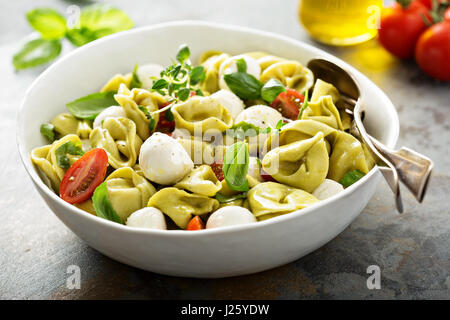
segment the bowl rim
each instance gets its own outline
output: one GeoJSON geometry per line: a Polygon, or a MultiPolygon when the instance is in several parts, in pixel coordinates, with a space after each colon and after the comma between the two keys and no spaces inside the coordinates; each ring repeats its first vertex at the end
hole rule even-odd
{"type": "Polygon", "coordinates": [[[152,31],[166,28],[192,26],[218,29],[224,31],[239,32],[272,38],[303,47],[321,56],[338,62],[360,78],[364,78],[369,84],[377,89],[377,95],[384,95],[385,100],[389,102],[388,109],[392,118],[390,140],[385,144],[389,147],[394,147],[398,139],[399,133],[399,121],[397,112],[391,101],[382,90],[363,74],[343,60],[312,45],[281,34],[242,26],[194,20],[184,20],[178,21],[166,22],[140,27],[110,35],[91,42],[68,53],[52,64],[35,79],[27,89],[22,99],[18,113],[16,125],[16,140],[21,160],[28,174],[37,188],[53,201],[57,202],[72,214],[79,214],[91,223],[96,223],[110,229],[114,229],[118,232],[129,232],[137,234],[145,234],[166,237],[200,237],[212,235],[226,234],[259,228],[263,228],[268,225],[275,224],[294,219],[300,216],[309,214],[314,211],[350,194],[374,177],[378,170],[376,165],[362,178],[339,193],[308,207],[255,223],[218,228],[198,230],[188,232],[184,230],[164,230],[133,227],[113,222],[94,215],[64,201],[45,184],[39,176],[25,147],[24,126],[24,112],[29,95],[33,88],[49,73],[58,65],[62,64],[73,56],[81,52],[100,45],[104,42],[113,41],[137,33],[152,31]]]}

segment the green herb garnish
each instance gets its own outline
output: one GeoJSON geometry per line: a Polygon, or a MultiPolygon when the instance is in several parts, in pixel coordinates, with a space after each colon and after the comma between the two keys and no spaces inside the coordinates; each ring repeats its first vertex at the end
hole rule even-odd
{"type": "Polygon", "coordinates": [[[123,221],[114,209],[108,197],[107,186],[107,182],[105,181],[96,188],[92,197],[93,206],[97,215],[98,216],[111,221],[123,224],[123,221]]]}
{"type": "Polygon", "coordinates": [[[299,113],[297,119],[300,120],[302,115],[302,114],[307,107],[308,107],[309,103],[308,91],[305,91],[304,94],[304,101],[299,111],[299,113]]]}
{"type": "Polygon", "coordinates": [[[236,60],[236,64],[238,72],[247,72],[247,65],[246,61],[242,58],[236,60]]]}
{"type": "Polygon", "coordinates": [[[88,95],[66,104],[68,111],[76,117],[82,119],[88,119],[92,120],[102,111],[107,108],[116,104],[114,97],[115,92],[101,92],[88,95]]]}
{"type": "Polygon", "coordinates": [[[245,72],[237,72],[233,73],[224,75],[224,79],[226,83],[230,90],[240,98],[246,100],[254,100],[260,98],[263,85],[260,81],[253,76],[245,72]]]}
{"type": "Polygon", "coordinates": [[[139,105],[138,107],[145,115],[148,120],[149,120],[148,127],[151,132],[155,129],[157,123],[156,121],[151,115],[147,107],[139,105]]]}
{"type": "Polygon", "coordinates": [[[129,17],[124,13],[118,9],[105,5],[96,4],[82,8],[79,20],[72,26],[68,27],[65,17],[56,10],[49,8],[37,8],[28,12],[26,16],[30,26],[40,34],[41,38],[35,39],[26,43],[23,48],[13,56],[13,65],[18,70],[38,66],[49,62],[58,57],[61,51],[61,39],[65,37],[76,46],[80,46],[104,36],[131,28],[133,24],[129,17]]]}
{"type": "Polygon", "coordinates": [[[137,63],[134,68],[132,73],[132,77],[130,85],[131,88],[140,88],[142,87],[142,83],[137,74],[138,67],[137,63]]]}
{"type": "Polygon", "coordinates": [[[261,133],[268,133],[272,130],[271,129],[270,127],[266,128],[261,128],[249,123],[245,122],[246,121],[242,121],[234,125],[229,129],[226,131],[226,135],[231,136],[240,140],[244,140],[247,137],[253,137],[258,135],[261,133]]]}
{"type": "Polygon", "coordinates": [[[54,130],[55,128],[53,124],[47,123],[43,123],[45,124],[41,124],[40,129],[41,134],[51,143],[55,140],[55,134],[54,130]]]}
{"type": "Polygon", "coordinates": [[[364,173],[358,170],[354,170],[347,172],[339,182],[341,184],[346,188],[348,187],[360,179],[365,175],[364,173]]]}
{"type": "Polygon", "coordinates": [[[246,199],[247,197],[247,192],[242,192],[244,193],[235,194],[237,195],[226,196],[220,193],[217,193],[215,196],[215,200],[216,198],[219,202],[220,203],[228,203],[237,200],[242,199],[246,199]]]}
{"type": "Polygon", "coordinates": [[[274,129],[281,130],[281,128],[287,124],[287,122],[286,124],[283,120],[279,120],[276,125],[276,128],[274,129]]]}
{"type": "Polygon", "coordinates": [[[75,144],[69,141],[68,141],[56,149],[55,153],[58,166],[64,169],[69,169],[71,165],[70,160],[67,154],[72,155],[78,156],[82,156],[84,153],[81,147],[81,144],[75,144]]]}
{"type": "Polygon", "coordinates": [[[282,83],[275,79],[271,79],[265,83],[261,90],[261,98],[268,102],[268,103],[272,103],[280,93],[285,92],[286,90],[282,83]]]}
{"type": "Polygon", "coordinates": [[[248,181],[246,177],[248,171],[249,159],[249,154],[248,147],[247,143],[240,141],[228,147],[224,157],[223,170],[224,177],[228,185],[232,190],[241,191],[248,191],[249,189],[248,181]]]}

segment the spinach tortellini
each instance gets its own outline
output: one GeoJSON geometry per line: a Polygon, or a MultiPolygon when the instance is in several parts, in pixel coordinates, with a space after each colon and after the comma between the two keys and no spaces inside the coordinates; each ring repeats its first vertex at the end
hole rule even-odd
{"type": "Polygon", "coordinates": [[[172,64],[166,68],[154,63],[135,68],[132,72],[113,76],[98,92],[89,94],[68,104],[69,113],[61,113],[40,127],[41,134],[53,143],[31,150],[31,159],[45,182],[66,201],[99,217],[130,226],[162,230],[171,229],[195,230],[244,224],[269,219],[308,207],[341,191],[371,170],[375,162],[366,146],[350,133],[351,117],[345,110],[345,99],[332,84],[317,78],[313,88],[313,73],[299,62],[262,51],[230,54],[212,50],[201,55],[198,66],[191,65],[190,51],[183,45],[172,64]],[[73,198],[64,197],[69,183],[77,192],[73,198]],[[305,90],[310,99],[303,101],[305,90]]]}
{"type": "Polygon", "coordinates": [[[257,185],[250,190],[248,194],[248,200],[250,209],[258,220],[263,220],[307,207],[319,201],[319,200],[309,193],[303,190],[289,187],[280,183],[270,182],[265,182],[257,185]]]}
{"type": "Polygon", "coordinates": [[[219,202],[215,199],[203,195],[187,193],[186,191],[173,187],[169,187],[160,190],[149,199],[148,206],[157,208],[172,219],[177,226],[185,230],[193,215],[203,215],[215,211],[219,206],[219,202]]]}
{"type": "Polygon", "coordinates": [[[106,178],[107,190],[109,200],[113,208],[121,219],[122,221],[126,221],[129,215],[138,210],[146,206],[150,197],[156,193],[156,190],[150,182],[149,182],[143,177],[138,174],[130,167],[125,167],[116,170],[106,178]]]}
{"type": "Polygon", "coordinates": [[[214,131],[215,130],[222,132],[232,127],[233,121],[231,114],[227,109],[215,99],[208,97],[199,97],[195,96],[185,101],[187,102],[180,103],[171,108],[175,121],[176,127],[179,128],[188,130],[192,134],[204,133],[210,130],[214,131]]]}
{"type": "Polygon", "coordinates": [[[102,148],[107,152],[109,164],[116,169],[123,167],[132,167],[136,162],[139,151],[142,144],[142,140],[136,133],[136,126],[134,122],[127,118],[108,118],[104,120],[101,128],[95,128],[90,135],[90,141],[93,148],[102,148]]]}

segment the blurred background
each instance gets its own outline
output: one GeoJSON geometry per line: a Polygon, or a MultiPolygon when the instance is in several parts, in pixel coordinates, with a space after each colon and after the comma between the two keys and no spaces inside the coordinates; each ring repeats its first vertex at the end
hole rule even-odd
{"type": "MultiPolygon", "coordinates": [[[[414,58],[400,59],[381,46],[376,29],[366,28],[367,19],[374,19],[383,1],[329,1],[335,4],[326,8],[325,0],[310,1],[286,0],[230,0],[224,1],[202,0],[65,1],[61,0],[16,0],[0,2],[0,72],[1,104],[0,113],[1,143],[0,166],[3,182],[0,186],[1,223],[0,228],[0,298],[74,299],[79,298],[202,298],[248,299],[353,298],[357,299],[396,298],[448,298],[450,293],[450,254],[448,247],[450,236],[450,221],[447,197],[450,191],[450,160],[448,148],[450,144],[450,82],[436,80],[424,73],[414,58]],[[18,70],[13,65],[13,58],[29,41],[40,36],[27,22],[27,12],[37,8],[53,8],[66,18],[70,13],[69,6],[76,5],[82,9],[94,3],[110,4],[127,14],[136,27],[176,20],[203,20],[249,27],[281,34],[312,44],[344,60],[365,74],[390,96],[399,113],[401,130],[398,146],[405,145],[432,158],[436,164],[428,195],[420,206],[409,193],[404,192],[405,214],[397,215],[389,188],[381,181],[375,196],[357,219],[338,237],[320,249],[291,264],[255,275],[220,280],[198,280],[167,277],[135,269],[110,260],[90,248],[67,229],[50,211],[35,190],[20,161],[15,142],[15,123],[21,100],[29,85],[49,64],[18,70]],[[82,272],[82,289],[70,290],[65,287],[67,265],[80,265],[82,272]],[[366,267],[378,264],[382,271],[382,290],[368,290],[366,284],[366,267]]],[[[60,57],[77,48],[71,42],[63,39],[60,57]]],[[[384,1],[384,6],[392,5],[394,1],[384,1]]]]}

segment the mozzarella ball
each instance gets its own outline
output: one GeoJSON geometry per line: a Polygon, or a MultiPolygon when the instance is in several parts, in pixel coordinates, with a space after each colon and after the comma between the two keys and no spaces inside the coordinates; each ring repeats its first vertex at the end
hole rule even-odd
{"type": "Polygon", "coordinates": [[[102,122],[107,119],[110,118],[115,118],[126,117],[126,114],[124,110],[121,106],[110,106],[102,111],[95,119],[93,125],[94,128],[102,126],[102,122]]]}
{"type": "Polygon", "coordinates": [[[260,66],[257,60],[253,58],[246,55],[239,55],[233,56],[228,58],[221,63],[219,70],[219,87],[222,89],[230,90],[229,89],[224,79],[224,75],[236,72],[238,71],[236,61],[242,58],[246,62],[247,68],[246,72],[252,75],[259,80],[261,72],[260,66]]]}
{"type": "Polygon", "coordinates": [[[238,206],[227,206],[219,209],[212,214],[211,215],[208,220],[206,226],[207,229],[246,224],[253,223],[257,221],[252,213],[248,209],[238,206]]]}
{"type": "Polygon", "coordinates": [[[233,93],[231,91],[225,90],[219,90],[210,96],[210,97],[215,99],[227,109],[231,114],[233,119],[235,119],[239,113],[241,113],[245,108],[244,102],[237,96],[233,93]]]}
{"type": "Polygon", "coordinates": [[[263,105],[254,105],[242,111],[236,118],[235,123],[238,123],[242,121],[249,123],[261,128],[265,128],[270,127],[275,128],[278,122],[282,119],[282,115],[278,111],[273,108],[263,105]]]}
{"type": "Polygon", "coordinates": [[[164,69],[161,65],[157,64],[144,64],[146,65],[138,66],[137,72],[136,72],[138,77],[142,84],[142,88],[149,90],[152,88],[153,82],[154,80],[150,79],[150,77],[153,77],[160,78],[160,74],[163,69],[164,69]]]}
{"type": "Polygon", "coordinates": [[[182,146],[176,140],[169,136],[159,132],[155,132],[141,146],[139,157],[139,164],[143,172],[145,177],[154,182],[164,185],[169,185],[174,184],[183,178],[186,174],[190,172],[194,165],[189,155],[182,146]]]}
{"type": "Polygon", "coordinates": [[[341,184],[330,179],[326,179],[314,190],[313,194],[317,199],[322,200],[326,199],[344,190],[343,186],[341,184]]]}
{"type": "Polygon", "coordinates": [[[248,173],[247,174],[259,181],[262,182],[263,180],[261,177],[261,163],[257,157],[249,157],[248,173]]]}
{"type": "Polygon", "coordinates": [[[145,228],[152,229],[166,230],[167,228],[165,219],[163,213],[159,209],[152,207],[146,207],[141,209],[134,212],[127,218],[126,225],[133,227],[145,228]]]}

